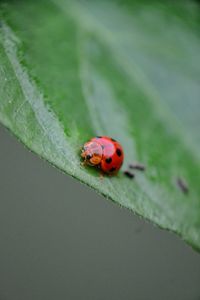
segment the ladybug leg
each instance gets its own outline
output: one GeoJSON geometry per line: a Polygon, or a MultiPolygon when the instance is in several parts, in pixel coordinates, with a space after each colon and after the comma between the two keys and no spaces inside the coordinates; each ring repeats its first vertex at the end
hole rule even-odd
{"type": "Polygon", "coordinates": [[[81,162],[80,163],[81,166],[86,166],[87,164],[86,159],[85,159],[81,162]]]}
{"type": "Polygon", "coordinates": [[[85,158],[84,161],[81,161],[81,166],[83,166],[83,167],[87,165],[85,158]]]}
{"type": "Polygon", "coordinates": [[[101,168],[101,167],[100,163],[98,166],[99,174],[99,179],[102,181],[104,178],[104,173],[101,168]]]}
{"type": "Polygon", "coordinates": [[[78,149],[77,150],[82,153],[81,154],[83,153],[83,147],[81,146],[76,148],[78,149]]]}
{"type": "Polygon", "coordinates": [[[100,180],[103,180],[104,179],[104,175],[103,172],[100,172],[99,176],[100,180]]]}
{"type": "Polygon", "coordinates": [[[99,165],[99,179],[102,181],[104,178],[105,173],[104,173],[100,167],[99,165]]]}

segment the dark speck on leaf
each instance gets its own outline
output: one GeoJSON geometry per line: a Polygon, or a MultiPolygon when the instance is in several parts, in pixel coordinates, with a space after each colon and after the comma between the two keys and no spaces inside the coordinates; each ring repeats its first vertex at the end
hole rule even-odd
{"type": "Polygon", "coordinates": [[[140,163],[136,162],[137,163],[130,164],[129,167],[131,169],[133,169],[141,171],[145,171],[146,168],[145,165],[144,165],[140,163]]]}
{"type": "Polygon", "coordinates": [[[182,178],[178,177],[176,180],[177,185],[181,191],[185,194],[188,194],[189,190],[189,188],[187,182],[182,178]]]}
{"type": "Polygon", "coordinates": [[[132,173],[128,171],[124,171],[124,175],[129,178],[132,179],[136,176],[132,173]]]}

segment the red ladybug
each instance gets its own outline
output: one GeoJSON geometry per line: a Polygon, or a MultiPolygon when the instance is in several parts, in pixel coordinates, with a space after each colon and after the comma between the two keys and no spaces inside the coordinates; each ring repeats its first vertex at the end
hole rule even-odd
{"type": "Polygon", "coordinates": [[[111,175],[115,175],[119,170],[122,165],[124,157],[123,149],[121,145],[115,140],[109,137],[105,136],[98,136],[93,138],[89,141],[84,144],[81,155],[84,159],[84,162],[88,165],[99,167],[103,172],[111,175]]]}

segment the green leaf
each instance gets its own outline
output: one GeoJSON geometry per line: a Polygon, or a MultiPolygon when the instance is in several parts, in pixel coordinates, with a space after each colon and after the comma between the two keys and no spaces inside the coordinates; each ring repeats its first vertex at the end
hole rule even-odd
{"type": "Polygon", "coordinates": [[[195,248],[200,250],[200,69],[199,7],[193,1],[164,1],[92,1],[43,0],[37,1],[15,0],[1,3],[0,54],[0,120],[8,128],[30,149],[67,173],[92,187],[108,198],[165,228],[174,231],[195,248]],[[118,176],[99,178],[99,173],[94,169],[80,166],[80,146],[94,135],[108,135],[120,141],[125,151],[124,171],[132,161],[140,161],[147,166],[146,172],[137,172],[134,180],[127,179],[121,171],[118,176]],[[175,182],[179,176],[189,184],[189,194],[184,194],[175,182]]]}

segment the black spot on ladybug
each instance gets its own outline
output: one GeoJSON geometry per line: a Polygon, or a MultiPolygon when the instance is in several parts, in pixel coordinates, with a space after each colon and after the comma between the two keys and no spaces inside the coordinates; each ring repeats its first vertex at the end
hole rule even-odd
{"type": "Polygon", "coordinates": [[[87,155],[86,158],[87,160],[91,159],[92,156],[91,155],[87,155]]]}
{"type": "Polygon", "coordinates": [[[110,164],[112,162],[112,158],[110,157],[105,159],[106,163],[110,164]]]}
{"type": "Polygon", "coordinates": [[[120,157],[122,154],[121,150],[118,148],[116,150],[117,155],[120,157]]]}
{"type": "Polygon", "coordinates": [[[108,171],[113,172],[117,169],[114,167],[113,167],[108,171]]]}
{"type": "Polygon", "coordinates": [[[131,179],[132,179],[136,176],[134,174],[128,171],[124,171],[124,175],[131,179]]]}
{"type": "Polygon", "coordinates": [[[116,142],[116,140],[112,138],[110,139],[114,142],[116,142]]]}

